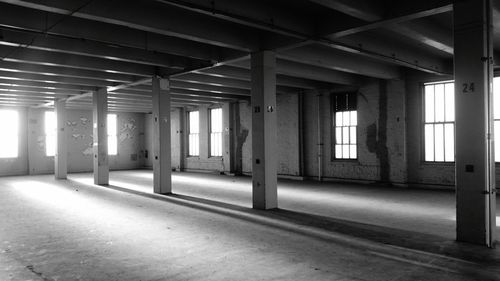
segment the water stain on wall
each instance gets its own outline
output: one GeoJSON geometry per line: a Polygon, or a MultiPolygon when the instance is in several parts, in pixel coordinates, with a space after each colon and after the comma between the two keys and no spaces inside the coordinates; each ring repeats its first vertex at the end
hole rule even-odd
{"type": "Polygon", "coordinates": [[[135,119],[130,118],[128,121],[128,122],[123,123],[123,124],[120,130],[119,141],[121,143],[127,140],[133,139],[133,133],[136,129],[137,128],[135,119]]]}

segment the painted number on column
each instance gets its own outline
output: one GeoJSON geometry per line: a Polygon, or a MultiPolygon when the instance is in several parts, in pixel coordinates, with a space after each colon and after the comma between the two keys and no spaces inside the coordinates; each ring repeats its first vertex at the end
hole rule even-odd
{"type": "Polygon", "coordinates": [[[472,81],[471,83],[463,83],[462,86],[462,92],[465,93],[473,93],[475,90],[475,85],[472,81]]]}

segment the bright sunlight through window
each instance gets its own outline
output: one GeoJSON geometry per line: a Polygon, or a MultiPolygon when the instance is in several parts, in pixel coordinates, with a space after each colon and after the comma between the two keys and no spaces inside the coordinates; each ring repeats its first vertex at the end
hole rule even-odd
{"type": "Polygon", "coordinates": [[[108,145],[108,155],[117,155],[117,115],[115,114],[108,114],[107,117],[107,125],[108,145]]]}
{"type": "Polygon", "coordinates": [[[188,113],[189,125],[188,148],[189,148],[188,152],[189,156],[199,156],[199,111],[192,111],[188,113]]]}
{"type": "Polygon", "coordinates": [[[222,108],[217,108],[213,109],[210,109],[210,157],[218,157],[222,156],[222,139],[223,127],[222,112],[222,108]]]}
{"type": "Polygon", "coordinates": [[[455,102],[454,81],[428,84],[424,85],[424,101],[425,105],[424,109],[425,121],[424,127],[425,141],[425,161],[430,162],[455,162],[455,102]]]}
{"type": "Polygon", "coordinates": [[[46,111],[45,114],[45,150],[46,156],[55,156],[56,144],[57,138],[56,133],[57,135],[57,128],[55,112],[51,111],[46,111]]]}

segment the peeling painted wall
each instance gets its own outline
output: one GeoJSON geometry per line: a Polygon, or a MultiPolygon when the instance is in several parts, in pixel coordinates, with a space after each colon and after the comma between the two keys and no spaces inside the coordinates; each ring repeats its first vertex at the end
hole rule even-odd
{"type": "MultiPolygon", "coordinates": [[[[117,113],[118,155],[108,157],[111,170],[140,168],[144,166],[144,115],[136,113],[117,113]]],[[[87,110],[67,110],[66,130],[68,142],[68,172],[91,172],[93,169],[93,147],[92,112],[87,110]]],[[[40,174],[53,173],[54,167],[54,158],[45,156],[45,136],[44,127],[45,109],[28,109],[28,140],[29,162],[29,174],[40,174]]]]}

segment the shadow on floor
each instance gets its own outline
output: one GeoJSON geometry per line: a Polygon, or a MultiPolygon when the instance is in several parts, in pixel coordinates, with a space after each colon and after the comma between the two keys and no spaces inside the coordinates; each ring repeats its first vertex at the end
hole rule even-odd
{"type": "Polygon", "coordinates": [[[381,255],[395,259],[428,264],[449,262],[461,264],[460,269],[465,274],[472,272],[467,270],[467,265],[476,267],[480,265],[487,270],[500,275],[500,251],[470,244],[460,243],[438,236],[407,231],[375,225],[366,224],[283,209],[263,210],[258,210],[212,200],[179,194],[162,195],[143,192],[109,184],[107,188],[199,210],[213,213],[223,216],[261,225],[274,229],[285,231],[292,234],[304,236],[367,251],[368,255],[381,255]]]}

